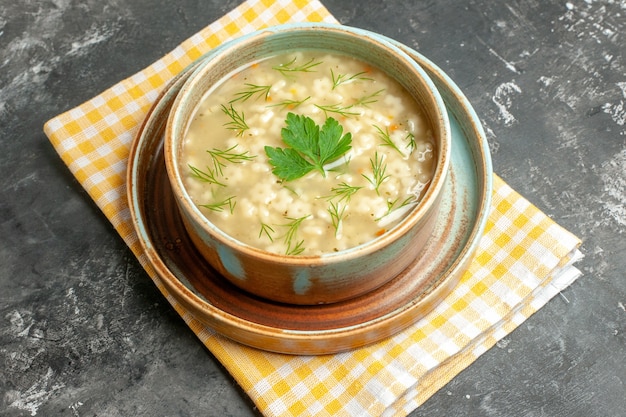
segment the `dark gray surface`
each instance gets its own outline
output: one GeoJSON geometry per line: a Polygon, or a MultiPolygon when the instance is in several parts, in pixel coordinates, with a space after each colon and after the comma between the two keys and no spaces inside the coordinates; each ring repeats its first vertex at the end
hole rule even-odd
{"type": "MultiPolygon", "coordinates": [[[[239,1],[137,1],[0,0],[0,416],[56,415],[79,416],[256,416],[253,405],[161,296],[111,226],[61,162],[42,131],[43,122],[150,64],[206,25],[237,5],[239,1]]],[[[586,274],[436,394],[410,416],[626,416],[626,55],[626,6],[623,1],[431,1],[411,2],[372,0],[353,2],[326,0],[325,4],[342,23],[380,32],[416,48],[446,71],[466,93],[482,120],[490,142],[495,170],[512,186],[565,227],[581,237],[586,258],[579,266],[586,274]]]]}

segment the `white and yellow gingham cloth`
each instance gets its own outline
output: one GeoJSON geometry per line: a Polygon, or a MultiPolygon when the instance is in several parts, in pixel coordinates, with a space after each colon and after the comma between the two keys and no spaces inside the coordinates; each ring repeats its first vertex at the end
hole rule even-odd
{"type": "Polygon", "coordinates": [[[165,84],[190,63],[217,45],[236,36],[267,26],[296,21],[337,22],[318,1],[296,0],[249,0],[191,37],[167,55],[142,71],[120,82],[89,101],[48,121],[43,129],[65,163],[108,218],[167,298],[199,338],[227,369],[265,416],[405,416],[577,278],[581,273],[570,264],[579,259],[579,239],[558,225],[523,198],[496,176],[494,180],[493,205],[483,238],[474,260],[458,286],[433,312],[404,331],[385,341],[349,352],[324,356],[293,356],[270,353],[240,345],[223,337],[201,324],[170,297],[146,260],[133,228],[127,203],[125,179],[129,147],[145,115],[165,84]]]}

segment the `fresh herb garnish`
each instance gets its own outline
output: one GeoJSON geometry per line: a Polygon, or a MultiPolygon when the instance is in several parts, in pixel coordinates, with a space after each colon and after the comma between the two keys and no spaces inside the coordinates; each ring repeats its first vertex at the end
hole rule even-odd
{"type": "Polygon", "coordinates": [[[299,218],[286,217],[290,222],[280,226],[289,227],[283,239],[284,243],[286,246],[286,255],[297,255],[303,252],[305,249],[303,245],[305,240],[295,241],[294,240],[296,237],[298,229],[301,223],[311,215],[307,215],[299,218]]]}
{"type": "Polygon", "coordinates": [[[386,146],[390,147],[394,149],[399,153],[404,156],[404,154],[403,153],[393,141],[390,135],[388,128],[386,126],[384,131],[378,126],[377,125],[373,125],[373,127],[377,130],[378,134],[378,137],[381,139],[382,143],[383,141],[382,146],[386,146]]]}
{"type": "Polygon", "coordinates": [[[374,103],[378,101],[377,97],[385,90],[383,89],[379,89],[381,90],[375,91],[375,92],[357,99],[353,106],[366,106],[366,108],[368,104],[370,104],[374,103]]]}
{"type": "Polygon", "coordinates": [[[330,200],[330,205],[327,210],[331,217],[331,221],[333,226],[335,230],[335,235],[337,236],[339,232],[342,221],[345,215],[345,211],[347,207],[344,203],[343,207],[339,202],[337,204],[330,200]]]}
{"type": "Polygon", "coordinates": [[[269,225],[265,223],[261,222],[261,226],[260,231],[258,236],[260,239],[262,235],[266,235],[272,243],[274,241],[273,236],[275,232],[275,230],[269,225]]]}
{"type": "Polygon", "coordinates": [[[200,206],[216,212],[223,212],[227,207],[232,215],[236,204],[235,197],[231,196],[221,201],[215,203],[207,204],[200,205],[200,206]]]}
{"type": "Polygon", "coordinates": [[[416,144],[415,137],[413,133],[409,132],[405,138],[406,141],[408,142],[407,147],[409,149],[409,153],[412,153],[416,146],[416,144]]]}
{"type": "Polygon", "coordinates": [[[282,184],[283,188],[287,190],[293,194],[298,197],[300,197],[300,193],[295,189],[292,187],[286,184],[282,184]]]}
{"type": "Polygon", "coordinates": [[[352,195],[356,193],[360,189],[364,187],[360,186],[353,186],[343,182],[334,187],[330,189],[334,194],[328,198],[329,200],[338,197],[340,202],[344,201],[349,202],[352,195]]]}
{"type": "Polygon", "coordinates": [[[197,179],[201,181],[224,187],[227,185],[220,181],[220,177],[223,177],[223,169],[226,165],[226,162],[237,163],[254,159],[257,156],[248,155],[248,151],[237,153],[232,151],[238,146],[235,145],[225,150],[222,150],[214,148],[211,150],[207,150],[212,160],[213,168],[211,168],[208,165],[204,171],[192,165],[188,165],[192,172],[192,175],[197,179]]]}
{"type": "Polygon", "coordinates": [[[281,130],[282,140],[290,147],[284,148],[265,146],[265,152],[269,158],[269,162],[274,168],[272,172],[284,181],[290,181],[302,177],[315,168],[325,176],[324,165],[337,159],[350,150],[352,138],[350,133],[343,134],[343,127],[332,117],[327,118],[321,129],[311,117],[298,115],[290,112],[286,118],[286,126],[281,130]]]}
{"type": "Polygon", "coordinates": [[[245,117],[243,111],[240,113],[235,110],[231,104],[229,109],[223,105],[221,107],[222,111],[229,117],[230,117],[231,121],[224,124],[227,129],[232,130],[237,132],[237,136],[242,136],[249,127],[245,121],[245,117]]]}
{"type": "Polygon", "coordinates": [[[270,105],[267,107],[281,107],[281,109],[290,108],[290,109],[294,109],[296,108],[306,101],[310,99],[310,96],[309,96],[302,100],[291,100],[287,99],[275,104],[270,105]]]}
{"type": "Polygon", "coordinates": [[[331,67],[330,71],[333,84],[332,90],[336,89],[339,85],[348,83],[356,81],[372,81],[372,78],[362,76],[367,73],[364,71],[355,74],[349,77],[347,74],[335,74],[331,67]]]}
{"type": "Polygon", "coordinates": [[[417,199],[415,195],[410,195],[398,205],[396,206],[399,200],[399,197],[394,200],[387,200],[387,212],[378,218],[375,219],[377,222],[394,211],[413,203],[417,203],[417,199]]]}
{"type": "Polygon", "coordinates": [[[215,172],[219,173],[221,177],[223,174],[222,168],[226,166],[226,162],[235,163],[242,163],[245,161],[249,161],[255,158],[255,155],[248,155],[248,151],[237,153],[232,151],[239,145],[234,145],[226,150],[222,150],[215,148],[206,151],[211,156],[215,172]]]}
{"type": "Polygon", "coordinates": [[[308,62],[299,65],[295,65],[296,57],[291,60],[292,61],[272,67],[272,69],[278,71],[285,76],[291,73],[296,72],[316,72],[313,68],[321,64],[321,61],[316,61],[312,57],[308,62]]]}
{"type": "Polygon", "coordinates": [[[201,181],[220,186],[225,187],[226,185],[218,180],[217,176],[215,171],[208,167],[206,167],[206,171],[203,171],[191,165],[188,165],[192,172],[193,176],[197,179],[201,181]]]}
{"type": "Polygon", "coordinates": [[[245,83],[246,89],[233,95],[236,97],[230,101],[229,100],[229,104],[239,101],[244,102],[249,99],[255,95],[257,95],[257,98],[264,96],[264,100],[267,101],[270,93],[271,85],[258,85],[247,83],[245,83]]]}
{"type": "Polygon", "coordinates": [[[384,162],[384,158],[381,154],[380,158],[378,152],[375,152],[374,160],[370,159],[370,163],[372,170],[372,176],[370,177],[364,174],[361,175],[374,186],[376,193],[379,194],[379,188],[382,183],[390,176],[385,174],[387,165],[384,162]]]}
{"type": "Polygon", "coordinates": [[[315,108],[316,107],[323,111],[326,117],[328,117],[328,113],[333,113],[338,114],[345,117],[352,116],[357,116],[362,113],[354,111],[349,110],[355,106],[353,105],[343,105],[339,103],[329,105],[321,105],[315,104],[315,108]]]}
{"type": "Polygon", "coordinates": [[[287,255],[298,255],[302,253],[305,249],[303,245],[304,245],[304,240],[299,240],[301,241],[296,242],[295,246],[291,247],[289,244],[285,253],[287,255]]]}

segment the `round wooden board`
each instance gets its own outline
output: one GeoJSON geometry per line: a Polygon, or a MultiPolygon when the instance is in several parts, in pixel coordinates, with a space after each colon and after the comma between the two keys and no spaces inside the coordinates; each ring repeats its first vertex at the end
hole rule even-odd
{"type": "Polygon", "coordinates": [[[170,107],[193,65],[170,83],[153,106],[139,132],[131,150],[128,171],[128,196],[135,227],[148,260],[171,295],[198,320],[231,339],[256,348],[288,354],[330,354],[355,348],[384,339],[406,328],[429,312],[454,289],[473,256],[484,229],[489,210],[491,194],[491,161],[481,124],[467,100],[455,84],[436,66],[416,52],[404,47],[427,71],[439,89],[448,108],[452,132],[452,163],[435,231],[426,248],[403,273],[379,289],[363,296],[339,303],[311,306],[286,305],[259,298],[240,290],[214,271],[198,253],[187,236],[169,186],[163,158],[163,133],[170,107]]]}

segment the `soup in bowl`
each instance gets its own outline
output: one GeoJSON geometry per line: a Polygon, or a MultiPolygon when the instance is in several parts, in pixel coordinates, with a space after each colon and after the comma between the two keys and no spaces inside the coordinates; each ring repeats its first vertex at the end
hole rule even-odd
{"type": "Polygon", "coordinates": [[[336,25],[298,24],[265,29],[232,41],[205,57],[183,86],[170,112],[165,136],[165,157],[168,176],[186,228],[199,253],[224,277],[245,291],[279,302],[297,304],[335,303],[373,291],[396,276],[418,257],[433,231],[450,159],[450,131],[445,106],[434,85],[418,64],[402,51],[371,32],[336,25]]]}

